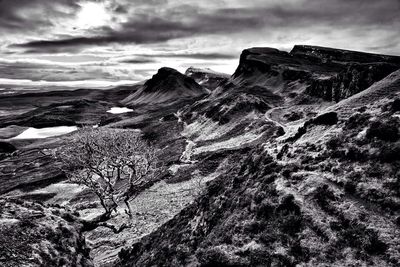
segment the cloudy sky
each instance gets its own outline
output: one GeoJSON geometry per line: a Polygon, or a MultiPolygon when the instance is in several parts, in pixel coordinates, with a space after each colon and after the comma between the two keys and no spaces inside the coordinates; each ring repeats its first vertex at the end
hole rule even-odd
{"type": "Polygon", "coordinates": [[[97,85],[105,82],[128,83],[142,80],[150,77],[160,67],[167,66],[175,68],[183,72],[190,66],[211,68],[218,71],[232,73],[237,65],[240,52],[246,48],[256,46],[269,46],[289,51],[294,44],[308,44],[400,55],[400,0],[218,0],[24,0],[0,0],[0,84],[62,84],[79,85],[83,83],[97,85]]]}

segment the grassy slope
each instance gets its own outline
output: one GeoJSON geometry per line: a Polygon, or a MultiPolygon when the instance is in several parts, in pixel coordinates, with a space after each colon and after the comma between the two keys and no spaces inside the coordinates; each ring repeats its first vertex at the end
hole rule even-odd
{"type": "Polygon", "coordinates": [[[400,122],[398,108],[392,99],[400,90],[398,82],[399,73],[394,73],[386,79],[348,100],[333,106],[341,120],[335,125],[310,125],[304,135],[292,142],[281,140],[277,143],[265,143],[264,148],[237,154],[241,161],[233,161],[226,173],[210,183],[206,193],[172,220],[133,246],[121,252],[119,266],[292,266],[299,264],[307,265],[350,266],[370,265],[375,266],[398,266],[400,262],[400,198],[399,175],[400,153],[399,134],[400,122]],[[363,109],[367,102],[369,107],[363,109]]]}

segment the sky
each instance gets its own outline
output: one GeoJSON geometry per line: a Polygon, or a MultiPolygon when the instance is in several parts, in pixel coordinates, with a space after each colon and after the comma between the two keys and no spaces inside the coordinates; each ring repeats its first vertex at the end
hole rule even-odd
{"type": "Polygon", "coordinates": [[[213,0],[24,0],[0,0],[0,84],[43,85],[90,86],[112,85],[138,82],[149,78],[160,68],[165,66],[175,68],[182,72],[191,66],[210,69],[231,74],[237,67],[241,50],[252,47],[273,47],[288,51],[296,44],[317,45],[385,54],[400,55],[400,0],[213,0]]]}

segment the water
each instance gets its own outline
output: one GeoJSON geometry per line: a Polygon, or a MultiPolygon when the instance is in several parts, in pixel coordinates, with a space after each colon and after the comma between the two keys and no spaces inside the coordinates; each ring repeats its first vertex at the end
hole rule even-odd
{"type": "Polygon", "coordinates": [[[41,128],[39,129],[31,127],[27,129],[23,132],[17,136],[11,139],[17,139],[21,140],[22,139],[40,139],[57,136],[63,135],[78,130],[77,126],[56,126],[58,127],[53,127],[41,128]]]}
{"type": "Polygon", "coordinates": [[[115,114],[119,114],[131,112],[133,111],[132,109],[125,107],[114,107],[107,111],[109,113],[115,114]]]}

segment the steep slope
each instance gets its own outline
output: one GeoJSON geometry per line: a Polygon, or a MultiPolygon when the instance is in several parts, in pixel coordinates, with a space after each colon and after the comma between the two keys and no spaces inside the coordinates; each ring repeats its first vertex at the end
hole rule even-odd
{"type": "Polygon", "coordinates": [[[362,108],[363,109],[371,109],[375,105],[379,104],[379,102],[384,102],[395,98],[400,96],[400,70],[398,70],[387,76],[387,77],[376,83],[367,89],[344,100],[329,108],[331,110],[341,111],[340,112],[341,115],[348,116],[353,114],[355,110],[362,108]]]}
{"type": "Polygon", "coordinates": [[[151,79],[147,81],[141,89],[124,99],[122,103],[129,106],[175,102],[187,98],[192,98],[207,94],[207,92],[203,87],[198,84],[191,78],[186,76],[171,68],[161,68],[151,79]]]}
{"type": "Polygon", "coordinates": [[[0,265],[5,267],[26,266],[34,267],[37,266],[69,266],[90,267],[94,266],[89,256],[89,249],[82,234],[77,226],[63,219],[60,215],[68,213],[66,211],[55,208],[49,208],[39,204],[7,199],[0,199],[0,265]]]}
{"type": "Polygon", "coordinates": [[[230,81],[222,84],[207,97],[182,110],[179,117],[185,124],[183,134],[195,143],[191,157],[196,160],[206,160],[206,155],[224,154],[224,168],[195,202],[158,230],[120,252],[118,266],[365,266],[398,266],[400,262],[400,188],[399,184],[400,100],[400,76],[398,59],[393,57],[316,47],[301,46],[288,53],[268,48],[256,48],[243,51],[240,65],[230,81]],[[311,87],[315,83],[331,79],[337,81],[325,87],[311,87]],[[252,133],[264,134],[264,138],[240,140],[252,133]],[[338,100],[337,104],[316,98],[306,102],[307,94],[329,100],[338,100]],[[271,131],[271,126],[281,130],[271,131]]]}

